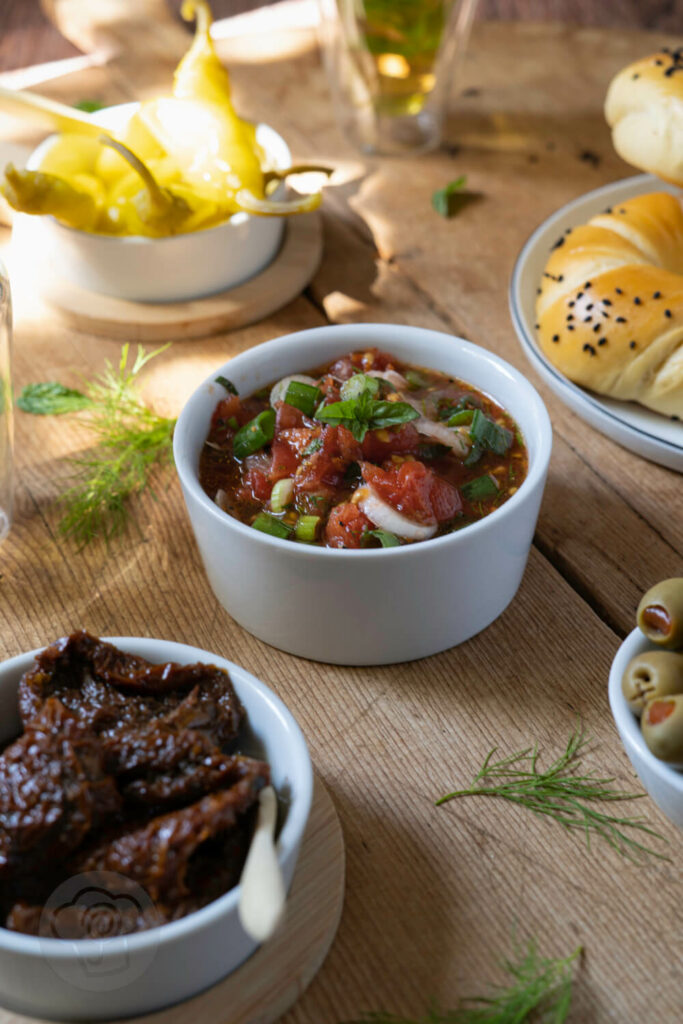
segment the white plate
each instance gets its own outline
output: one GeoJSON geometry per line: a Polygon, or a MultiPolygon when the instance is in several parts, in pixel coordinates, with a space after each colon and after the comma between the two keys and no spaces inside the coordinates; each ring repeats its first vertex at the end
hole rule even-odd
{"type": "Polygon", "coordinates": [[[582,224],[607,208],[634,196],[654,191],[666,191],[678,196],[680,190],[651,175],[640,175],[607,185],[583,195],[564,206],[539,226],[523,247],[515,265],[510,286],[510,306],[513,323],[526,356],[539,374],[564,403],[589,424],[626,448],[650,460],[683,473],[683,424],[633,403],[614,400],[588,391],[569,381],[543,354],[538,344],[534,327],[537,288],[553,245],[566,229],[582,224]]]}

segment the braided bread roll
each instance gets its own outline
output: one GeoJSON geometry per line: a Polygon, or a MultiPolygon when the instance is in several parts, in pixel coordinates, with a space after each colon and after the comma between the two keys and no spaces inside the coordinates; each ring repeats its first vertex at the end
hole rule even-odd
{"type": "Polygon", "coordinates": [[[635,401],[665,415],[683,418],[683,212],[680,202],[670,194],[661,192],[635,197],[591,219],[588,224],[569,230],[554,246],[538,291],[536,307],[539,345],[546,356],[567,378],[589,389],[617,399],[635,401]]]}
{"type": "Polygon", "coordinates": [[[605,104],[605,116],[612,130],[614,147],[621,157],[634,166],[650,172],[675,184],[683,184],[683,49],[672,50],[665,48],[660,52],[631,64],[616,75],[609,87],[605,104]]]}

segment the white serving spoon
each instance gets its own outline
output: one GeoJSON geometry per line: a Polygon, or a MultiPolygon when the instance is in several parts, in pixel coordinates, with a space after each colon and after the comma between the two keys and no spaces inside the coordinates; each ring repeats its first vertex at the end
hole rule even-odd
{"type": "Polygon", "coordinates": [[[238,908],[240,920],[246,932],[258,942],[264,942],[273,934],[283,917],[286,899],[285,886],[275,850],[274,837],[277,814],[277,798],[273,786],[267,786],[259,793],[259,810],[255,829],[240,880],[241,894],[238,908]]]}

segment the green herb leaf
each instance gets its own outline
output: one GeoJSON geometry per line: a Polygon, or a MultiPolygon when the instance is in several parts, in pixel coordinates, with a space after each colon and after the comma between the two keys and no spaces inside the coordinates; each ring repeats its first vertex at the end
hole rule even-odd
{"type": "Polygon", "coordinates": [[[52,381],[26,385],[17,399],[17,406],[25,412],[37,415],[46,415],[61,414],[80,411],[89,407],[93,404],[91,399],[81,392],[67,387],[57,382],[52,381]]]}
{"type": "Polygon", "coordinates": [[[84,99],[72,105],[74,108],[83,112],[89,113],[93,113],[105,108],[105,104],[97,100],[84,99]]]}
{"type": "Polygon", "coordinates": [[[582,951],[580,946],[566,958],[547,958],[539,954],[536,941],[532,939],[527,942],[526,952],[514,949],[515,959],[506,959],[502,965],[510,980],[506,986],[495,986],[485,995],[462,1000],[456,1009],[443,1011],[432,1005],[425,1016],[415,1019],[379,1011],[371,1012],[345,1024],[523,1024],[532,1020],[549,1024],[565,1024],[570,1009],[574,965],[582,951]]]}
{"type": "Polygon", "coordinates": [[[441,216],[445,218],[449,218],[455,215],[462,204],[461,195],[467,180],[466,175],[461,175],[443,188],[435,191],[432,196],[432,205],[435,211],[441,216]]]}
{"type": "Polygon", "coordinates": [[[460,489],[463,496],[471,502],[496,495],[499,490],[498,485],[490,474],[484,474],[483,476],[475,478],[462,485],[460,489]]]}
{"type": "Polygon", "coordinates": [[[315,418],[324,423],[335,426],[343,425],[351,431],[356,440],[362,443],[369,429],[382,429],[408,422],[419,417],[419,413],[411,406],[406,403],[374,400],[367,391],[363,391],[358,398],[325,405],[321,403],[315,414],[315,418]]]}
{"type": "Polygon", "coordinates": [[[512,432],[500,426],[488,417],[479,409],[475,409],[470,430],[470,438],[479,448],[491,451],[499,455],[505,454],[512,444],[513,438],[512,432]]]}
{"type": "Polygon", "coordinates": [[[215,383],[216,383],[224,387],[227,392],[235,396],[239,396],[239,392],[233,382],[224,376],[220,375],[215,379],[215,383]]]}
{"type": "Polygon", "coordinates": [[[627,859],[640,863],[650,856],[668,861],[665,854],[646,845],[640,837],[649,836],[666,843],[665,838],[653,829],[644,818],[609,814],[598,809],[599,803],[616,803],[644,797],[646,793],[632,793],[616,789],[612,777],[601,777],[594,771],[583,768],[583,757],[587,739],[583,730],[578,727],[570,736],[564,752],[543,771],[538,768],[538,747],[530,747],[498,760],[493,760],[497,748],[491,749],[469,788],[452,792],[438,799],[437,806],[463,796],[480,796],[497,797],[526,808],[541,816],[547,816],[569,831],[580,831],[584,836],[589,850],[591,837],[598,837],[627,859]]]}
{"type": "Polygon", "coordinates": [[[318,451],[322,449],[322,439],[319,437],[314,437],[303,450],[302,453],[303,456],[308,456],[313,454],[318,451]]]}

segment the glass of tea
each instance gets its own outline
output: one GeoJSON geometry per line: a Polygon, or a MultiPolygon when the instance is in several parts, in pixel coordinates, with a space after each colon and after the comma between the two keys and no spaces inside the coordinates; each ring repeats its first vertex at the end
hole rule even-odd
{"type": "Polygon", "coordinates": [[[463,56],[478,0],[320,0],[323,51],[338,119],[347,136],[362,152],[391,155],[424,152],[439,145],[443,120],[453,76],[463,56]]]}
{"type": "Polygon", "coordinates": [[[14,484],[13,477],[13,407],[11,373],[12,341],[12,316],[11,297],[9,281],[4,267],[0,261],[0,542],[7,535],[12,521],[14,484]]]}

